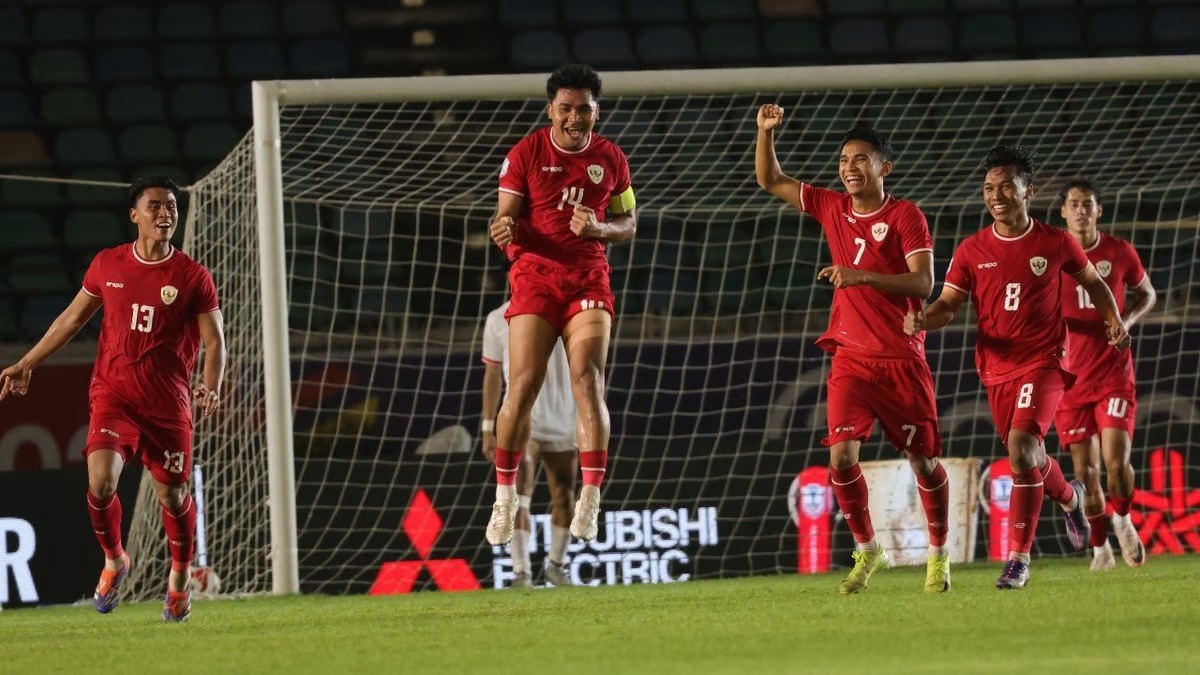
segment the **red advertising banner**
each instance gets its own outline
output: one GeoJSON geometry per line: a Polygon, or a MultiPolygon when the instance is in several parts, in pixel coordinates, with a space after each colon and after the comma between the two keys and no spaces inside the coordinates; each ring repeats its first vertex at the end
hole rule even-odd
{"type": "Polygon", "coordinates": [[[1008,458],[999,458],[990,464],[988,480],[989,537],[988,542],[988,558],[993,561],[1007,561],[1010,542],[1009,535],[1010,499],[1013,481],[1011,468],[1008,458]]]}
{"type": "Polygon", "coordinates": [[[829,571],[831,562],[831,529],[833,509],[832,493],[828,478],[828,469],[824,466],[813,466],[803,470],[794,481],[791,502],[793,509],[793,519],[798,529],[798,574],[815,574],[829,571]]]}
{"type": "Polygon", "coordinates": [[[27,396],[6,399],[0,407],[0,471],[50,469],[84,466],[82,451],[86,437],[89,416],[87,395],[92,366],[91,362],[42,366],[34,372],[27,396]]]}

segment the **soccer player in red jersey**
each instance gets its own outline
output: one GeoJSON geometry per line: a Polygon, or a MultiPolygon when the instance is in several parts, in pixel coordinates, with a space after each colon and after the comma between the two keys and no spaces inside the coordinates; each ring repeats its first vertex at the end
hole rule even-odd
{"type": "Polygon", "coordinates": [[[531,429],[531,409],[542,385],[550,354],[560,337],[566,347],[573,394],[578,407],[577,437],[583,482],[569,529],[573,535],[587,541],[596,538],[601,486],[607,468],[610,421],[604,398],[604,372],[615,309],[605,245],[632,239],[636,230],[635,203],[628,161],[619,147],[593,130],[600,116],[601,79],[591,67],[570,64],[557,69],[547,80],[547,114],[551,123],[520,140],[506,156],[499,173],[499,204],[489,235],[512,262],[509,277],[511,300],[505,315],[510,329],[510,386],[496,421],[496,498],[486,532],[488,542],[498,546],[510,542],[519,502],[514,485],[531,429]]]}
{"type": "Polygon", "coordinates": [[[774,103],[761,106],[757,116],[756,176],[763,189],[815,217],[826,235],[834,264],[819,271],[818,278],[827,279],[836,288],[828,329],[816,343],[833,354],[827,392],[828,435],[822,442],[830,448],[830,476],[836,500],[856,541],[855,565],[838,590],[845,595],[865,589],[872,575],[890,565],[889,556],[875,538],[868,507],[868,486],[858,463],[861,444],[870,437],[876,418],[894,447],[905,454],[915,472],[928,526],[930,544],[925,591],[944,592],[950,589],[949,557],[946,547],[949,512],[949,489],[946,471],[938,460],[941,444],[932,376],[924,354],[924,336],[909,336],[902,331],[906,313],[919,309],[933,288],[932,241],[925,216],[915,204],[884,192],[884,179],[892,170],[892,147],[884,134],[861,126],[847,133],[840,149],[839,176],[847,192],[841,193],[798,181],[782,173],[774,148],[774,131],[783,120],[783,109],[774,103]]]}
{"type": "Polygon", "coordinates": [[[167,177],[152,176],[135,179],[129,190],[129,219],[137,225],[137,241],[97,252],[85,275],[82,289],[36,345],[15,364],[0,372],[0,399],[26,393],[34,370],[75,336],[76,332],[104,305],[98,352],[90,387],[90,423],[84,451],[88,470],[87,508],[106,561],[93,597],[98,612],[109,613],[119,604],[122,585],[130,570],[130,559],[123,549],[121,528],[122,508],[116,491],[120,474],[126,462],[139,458],[154,480],[172,560],[163,619],[174,622],[186,620],[190,612],[189,570],[194,551],[196,512],[187,484],[192,458],[192,401],[206,417],[218,408],[225,358],[222,318],[213,281],[208,270],[169,243],[178,223],[177,186],[167,177]],[[206,351],[201,382],[189,387],[201,341],[206,351]]]}
{"type": "MultiPolygon", "coordinates": [[[[1091,527],[1090,542],[1093,549],[1092,571],[1110,570],[1116,565],[1108,536],[1105,499],[1100,479],[1100,463],[1103,456],[1113,511],[1113,525],[1125,563],[1134,568],[1145,562],[1145,548],[1128,516],[1134,489],[1134,472],[1130,459],[1136,408],[1136,386],[1131,350],[1117,352],[1108,347],[1104,321],[1082,286],[1065,279],[1062,288],[1062,305],[1069,337],[1070,367],[1078,379],[1061,400],[1054,422],[1061,443],[1070,449],[1076,478],[1085,485],[1084,512],[1091,527]]],[[[1098,232],[1097,223],[1103,213],[1097,190],[1089,180],[1077,179],[1068,182],[1060,192],[1062,215],[1067,223],[1067,231],[1080,245],[1113,295],[1128,330],[1156,304],[1156,292],[1133,246],[1122,239],[1098,232]],[[1136,301],[1126,309],[1126,290],[1132,291],[1136,301]]]]}
{"type": "Polygon", "coordinates": [[[1065,232],[1029,217],[1027,206],[1033,191],[1034,153],[1020,146],[995,146],[981,163],[985,174],[981,195],[995,223],[961,242],[951,261],[940,297],[926,311],[910,311],[905,320],[905,331],[912,336],[946,326],[969,297],[977,314],[976,367],[987,393],[996,429],[1007,448],[1013,474],[1010,533],[1010,558],[995,586],[1001,589],[1022,588],[1029,579],[1030,551],[1045,494],[1066,508],[1070,541],[1077,550],[1086,545],[1088,524],[1083,515],[1083,485],[1067,483],[1056,460],[1046,454],[1043,440],[1064,392],[1075,380],[1067,368],[1067,331],[1061,307],[1062,274],[1072,276],[1083,288],[1106,322],[1107,343],[1121,350],[1131,342],[1112,295],[1076,241],[1065,232]]]}

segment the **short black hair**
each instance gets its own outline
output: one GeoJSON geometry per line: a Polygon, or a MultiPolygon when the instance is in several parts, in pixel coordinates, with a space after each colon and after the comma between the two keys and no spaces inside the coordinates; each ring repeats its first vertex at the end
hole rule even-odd
{"type": "Polygon", "coordinates": [[[997,145],[991,148],[979,166],[985,173],[997,167],[1015,167],[1027,187],[1032,183],[1033,177],[1038,166],[1035,160],[1037,154],[1032,149],[1013,144],[1014,145],[997,145]]]}
{"type": "Polygon", "coordinates": [[[894,154],[894,149],[887,134],[867,125],[858,125],[845,133],[839,149],[843,148],[848,143],[852,141],[862,141],[871,145],[877,154],[881,156],[884,161],[891,161],[894,154]]]}
{"type": "Polygon", "coordinates": [[[602,84],[601,79],[597,72],[590,66],[582,64],[569,64],[560,67],[551,74],[547,80],[546,91],[548,100],[553,101],[560,89],[570,89],[589,90],[595,99],[599,99],[601,95],[602,84]]]}
{"type": "Polygon", "coordinates": [[[128,207],[131,209],[136,208],[137,202],[143,192],[148,189],[157,188],[162,188],[168,190],[179,200],[181,188],[170,178],[164,175],[149,175],[136,178],[131,184],[128,191],[128,207]]]}
{"type": "Polygon", "coordinates": [[[1077,177],[1070,180],[1062,187],[1059,193],[1059,199],[1065,203],[1070,190],[1075,189],[1090,193],[1093,195],[1098,204],[1100,201],[1100,192],[1090,180],[1081,177],[1077,177]]]}

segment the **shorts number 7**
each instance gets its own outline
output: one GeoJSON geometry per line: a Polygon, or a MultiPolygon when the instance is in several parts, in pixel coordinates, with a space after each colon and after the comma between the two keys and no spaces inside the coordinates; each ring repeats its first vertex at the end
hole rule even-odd
{"type": "Polygon", "coordinates": [[[905,448],[910,447],[914,437],[917,430],[917,426],[910,424],[902,425],[901,429],[907,433],[905,444],[905,448]]]}

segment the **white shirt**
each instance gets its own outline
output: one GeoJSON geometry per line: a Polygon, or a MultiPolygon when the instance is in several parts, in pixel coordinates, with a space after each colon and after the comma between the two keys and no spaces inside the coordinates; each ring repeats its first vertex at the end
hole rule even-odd
{"type": "MultiPolygon", "coordinates": [[[[577,408],[570,385],[570,375],[567,357],[562,340],[558,338],[548,361],[545,380],[533,407],[531,415],[531,437],[537,441],[576,443],[577,408]]],[[[483,336],[482,359],[485,363],[502,365],[506,394],[509,387],[509,326],[503,315],[510,304],[506,301],[502,306],[490,312],[486,319],[483,336]]]]}

